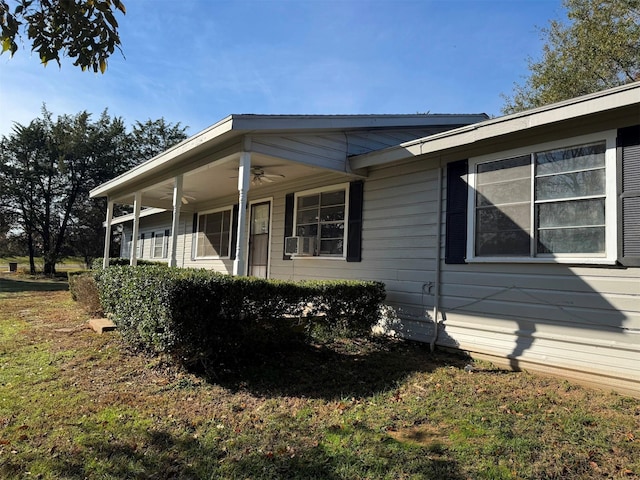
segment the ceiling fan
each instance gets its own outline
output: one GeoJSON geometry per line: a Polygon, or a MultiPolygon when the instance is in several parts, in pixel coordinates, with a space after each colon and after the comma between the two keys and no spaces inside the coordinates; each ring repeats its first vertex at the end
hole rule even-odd
{"type": "Polygon", "coordinates": [[[263,167],[259,166],[252,166],[251,169],[252,180],[251,181],[253,185],[260,185],[264,183],[272,183],[278,179],[286,178],[285,176],[280,174],[274,174],[266,173],[263,167]]]}
{"type": "MultiPolygon", "coordinates": [[[[181,201],[184,205],[189,204],[190,201],[194,201],[197,199],[193,196],[193,192],[183,192],[182,194],[181,201]]],[[[173,198],[173,190],[171,190],[161,196],[160,199],[164,200],[168,199],[172,200],[173,198]]]]}

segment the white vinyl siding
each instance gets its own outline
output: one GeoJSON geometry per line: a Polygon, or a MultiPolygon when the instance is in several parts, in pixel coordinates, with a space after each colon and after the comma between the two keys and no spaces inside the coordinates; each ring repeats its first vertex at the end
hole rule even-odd
{"type": "Polygon", "coordinates": [[[573,263],[613,263],[617,257],[615,184],[615,131],[529,147],[515,151],[475,158],[470,161],[469,183],[471,190],[469,197],[469,237],[467,257],[468,261],[555,261],[573,263]]]}

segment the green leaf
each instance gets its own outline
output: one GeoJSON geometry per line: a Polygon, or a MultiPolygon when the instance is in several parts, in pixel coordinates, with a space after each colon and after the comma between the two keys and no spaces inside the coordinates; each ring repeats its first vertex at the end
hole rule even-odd
{"type": "Polygon", "coordinates": [[[100,59],[99,65],[100,71],[103,75],[104,74],[107,68],[107,64],[105,60],[104,59],[100,59]]]}
{"type": "Polygon", "coordinates": [[[6,51],[11,49],[11,39],[7,37],[2,39],[2,52],[0,53],[4,53],[6,51]]]}

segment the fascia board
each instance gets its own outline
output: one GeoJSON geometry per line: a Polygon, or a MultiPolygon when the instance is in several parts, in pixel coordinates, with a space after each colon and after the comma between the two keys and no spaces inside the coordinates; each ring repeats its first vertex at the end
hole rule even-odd
{"type": "Polygon", "coordinates": [[[351,168],[355,170],[383,164],[415,156],[441,152],[448,149],[465,146],[480,141],[511,134],[531,128],[545,126],[638,104],[640,119],[640,81],[624,86],[546,106],[490,120],[405,143],[398,146],[350,158],[351,168]]]}
{"type": "Polygon", "coordinates": [[[387,114],[377,115],[370,115],[234,115],[234,129],[249,131],[256,134],[288,131],[292,133],[299,132],[340,130],[382,128],[421,127],[443,125],[457,125],[475,123],[489,117],[485,114],[424,114],[402,115],[387,114]]]}

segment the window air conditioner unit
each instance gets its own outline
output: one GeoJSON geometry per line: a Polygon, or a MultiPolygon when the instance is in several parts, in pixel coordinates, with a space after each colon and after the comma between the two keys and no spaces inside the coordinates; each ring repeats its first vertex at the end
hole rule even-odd
{"type": "Polygon", "coordinates": [[[313,256],[315,252],[315,247],[316,237],[308,237],[294,236],[285,238],[285,255],[306,256],[313,256]]]}

